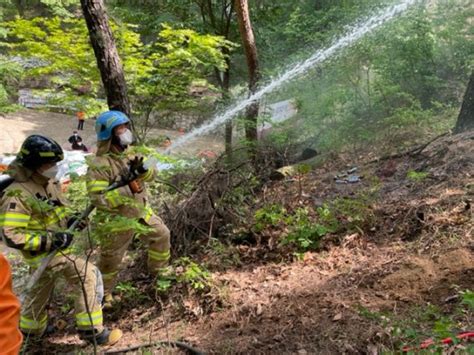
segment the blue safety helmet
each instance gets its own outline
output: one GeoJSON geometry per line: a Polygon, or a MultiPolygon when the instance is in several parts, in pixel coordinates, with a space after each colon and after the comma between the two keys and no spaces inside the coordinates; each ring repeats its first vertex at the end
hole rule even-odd
{"type": "Polygon", "coordinates": [[[116,127],[122,124],[126,124],[130,122],[129,118],[124,113],[119,111],[111,110],[112,111],[107,111],[103,113],[97,118],[95,126],[98,141],[105,141],[111,139],[113,130],[116,127]]]}

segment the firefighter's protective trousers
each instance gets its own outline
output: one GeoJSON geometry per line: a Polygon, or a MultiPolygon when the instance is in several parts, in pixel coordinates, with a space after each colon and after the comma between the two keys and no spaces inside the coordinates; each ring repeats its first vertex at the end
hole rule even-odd
{"type": "MultiPolygon", "coordinates": [[[[18,168],[14,183],[8,187],[0,201],[0,225],[5,243],[10,247],[20,250],[26,262],[32,270],[36,269],[51,250],[52,236],[55,231],[64,231],[67,226],[67,217],[64,201],[60,194],[59,183],[50,183],[47,179],[36,173],[21,173],[22,168],[18,168]]],[[[79,331],[86,331],[95,329],[99,332],[103,330],[102,321],[101,299],[103,295],[103,288],[100,273],[96,267],[79,257],[72,255],[68,249],[61,251],[51,262],[42,276],[27,295],[21,311],[20,328],[24,334],[41,335],[47,327],[47,315],[46,308],[55,285],[61,278],[65,280],[73,290],[74,296],[76,325],[79,331]],[[82,289],[81,279],[84,285],[85,293],[82,289]]]]}
{"type": "MultiPolygon", "coordinates": [[[[140,192],[134,191],[128,185],[102,194],[103,190],[119,179],[128,172],[128,158],[115,154],[108,154],[97,157],[89,164],[87,188],[93,204],[100,210],[105,210],[110,214],[135,219],[144,225],[150,227],[151,231],[141,236],[148,245],[148,271],[159,275],[161,269],[167,266],[170,256],[170,232],[161,219],[153,213],[147,202],[147,194],[143,183],[152,179],[154,174],[153,170],[147,171],[137,179],[142,188],[140,192]]],[[[117,275],[121,268],[121,263],[125,253],[134,236],[134,230],[125,230],[109,235],[102,241],[101,248],[100,260],[98,265],[103,277],[105,293],[111,293],[115,285],[117,275]]]]}

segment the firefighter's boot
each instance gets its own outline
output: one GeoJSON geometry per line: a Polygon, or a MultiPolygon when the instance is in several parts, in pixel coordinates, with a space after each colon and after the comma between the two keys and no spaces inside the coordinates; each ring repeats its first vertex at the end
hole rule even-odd
{"type": "Polygon", "coordinates": [[[91,331],[80,331],[80,338],[92,344],[96,343],[98,345],[113,345],[121,339],[123,332],[119,329],[108,330],[107,328],[104,328],[102,332],[97,335],[95,331],[89,330],[91,331]]]}

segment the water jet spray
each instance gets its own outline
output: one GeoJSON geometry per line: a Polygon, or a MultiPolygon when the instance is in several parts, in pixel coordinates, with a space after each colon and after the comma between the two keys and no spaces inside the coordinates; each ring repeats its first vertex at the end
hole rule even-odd
{"type": "MultiPolygon", "coordinates": [[[[230,120],[253,103],[259,101],[262,97],[278,88],[284,83],[304,73],[311,68],[320,63],[337,54],[337,52],[355,43],[366,35],[385,23],[408,10],[411,6],[418,2],[418,0],[404,0],[397,4],[382,10],[364,22],[358,25],[354,25],[345,35],[334,41],[332,45],[324,49],[318,50],[309,58],[304,61],[297,64],[263,87],[247,98],[239,101],[222,113],[215,115],[211,121],[203,125],[180,137],[165,149],[164,153],[169,154],[171,150],[181,146],[188,141],[211,131],[225,122],[230,120]]],[[[148,165],[152,165],[151,161],[148,165]]]]}

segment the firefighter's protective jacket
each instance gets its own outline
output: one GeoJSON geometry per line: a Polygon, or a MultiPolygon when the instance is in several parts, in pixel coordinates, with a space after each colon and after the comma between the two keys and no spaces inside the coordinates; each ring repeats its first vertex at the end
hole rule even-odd
{"type": "Polygon", "coordinates": [[[61,196],[59,182],[48,182],[48,179],[14,162],[10,167],[10,171],[15,180],[2,194],[0,201],[0,226],[4,240],[7,246],[20,250],[28,264],[34,268],[38,267],[51,249],[52,235],[55,231],[67,229],[67,213],[64,200],[61,196]]]}
{"type": "Polygon", "coordinates": [[[122,153],[118,152],[109,142],[99,142],[98,155],[89,163],[87,189],[93,203],[97,208],[107,210],[129,218],[143,218],[146,222],[151,216],[152,212],[147,205],[147,192],[143,182],[153,180],[155,170],[151,169],[141,175],[137,179],[143,189],[139,192],[133,192],[128,185],[122,187],[102,194],[100,193],[110,185],[128,174],[130,159],[122,153]],[[100,153],[105,149],[109,149],[106,153],[100,153]]]}
{"type": "MultiPolygon", "coordinates": [[[[33,268],[37,268],[48,254],[51,249],[53,232],[67,230],[67,219],[66,201],[62,198],[59,183],[53,182],[39,174],[28,169],[15,162],[11,166],[11,174],[15,180],[3,193],[0,203],[0,225],[5,242],[9,246],[20,250],[26,262],[33,268]]],[[[45,272],[33,287],[26,295],[24,305],[21,311],[20,328],[24,333],[40,336],[45,332],[48,320],[47,305],[58,276],[64,279],[70,286],[74,287],[74,303],[76,323],[77,328],[82,331],[90,331],[95,328],[99,334],[103,329],[103,317],[100,303],[103,293],[100,271],[91,264],[76,256],[71,254],[66,257],[70,250],[63,250],[51,260],[45,272]]]]}
{"type": "MultiPolygon", "coordinates": [[[[142,189],[140,193],[128,186],[102,193],[108,186],[120,179],[122,175],[128,174],[130,159],[109,141],[98,141],[98,149],[96,157],[89,163],[87,188],[93,204],[100,209],[103,209],[113,216],[123,216],[128,218],[137,219],[148,226],[150,230],[142,236],[148,245],[148,259],[147,266],[149,271],[158,274],[167,266],[170,256],[170,234],[169,230],[160,218],[154,214],[147,202],[147,193],[143,181],[152,180],[154,173],[152,168],[142,174],[137,179],[142,189]]],[[[134,229],[120,231],[111,235],[101,246],[100,260],[98,264],[103,276],[105,293],[111,293],[114,288],[117,279],[117,275],[121,268],[122,259],[134,235],[134,229]]]]}
{"type": "Polygon", "coordinates": [[[6,258],[0,253],[0,350],[1,353],[7,355],[15,355],[19,354],[22,340],[22,336],[18,327],[20,316],[20,305],[18,300],[12,291],[12,282],[10,268],[6,258]]]}

